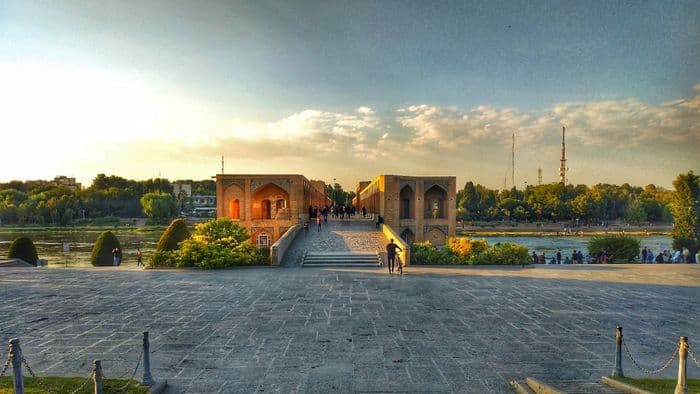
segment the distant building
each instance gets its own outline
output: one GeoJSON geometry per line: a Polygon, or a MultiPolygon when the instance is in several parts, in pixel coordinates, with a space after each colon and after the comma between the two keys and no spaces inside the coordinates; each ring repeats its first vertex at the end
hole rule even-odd
{"type": "Polygon", "coordinates": [[[382,216],[384,222],[388,225],[408,243],[429,241],[434,245],[441,245],[446,243],[447,237],[454,236],[456,229],[456,177],[450,176],[426,177],[418,176],[380,175],[370,182],[359,182],[358,187],[359,191],[352,203],[359,209],[366,208],[369,213],[382,216]]]}
{"type": "Polygon", "coordinates": [[[275,242],[292,226],[309,220],[314,208],[318,210],[331,203],[326,196],[324,182],[312,182],[302,175],[247,175],[221,174],[216,176],[216,205],[217,217],[227,217],[237,222],[248,230],[251,236],[251,241],[259,247],[269,247],[275,242]]]}
{"type": "Polygon", "coordinates": [[[76,178],[72,177],[68,177],[59,175],[54,178],[54,180],[47,183],[57,187],[64,187],[69,189],[78,191],[82,189],[82,183],[76,182],[76,178]]]}
{"type": "Polygon", "coordinates": [[[177,197],[182,191],[187,197],[192,197],[192,186],[190,183],[176,182],[177,183],[172,183],[173,190],[173,194],[177,197]]]}

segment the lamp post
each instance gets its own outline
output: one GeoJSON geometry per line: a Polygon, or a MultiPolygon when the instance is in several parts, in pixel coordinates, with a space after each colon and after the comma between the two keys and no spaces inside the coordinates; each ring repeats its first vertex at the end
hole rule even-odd
{"type": "Polygon", "coordinates": [[[333,208],[335,209],[336,203],[336,195],[335,188],[336,178],[333,178],[332,191],[333,192],[332,195],[333,202],[332,203],[333,208]]]}

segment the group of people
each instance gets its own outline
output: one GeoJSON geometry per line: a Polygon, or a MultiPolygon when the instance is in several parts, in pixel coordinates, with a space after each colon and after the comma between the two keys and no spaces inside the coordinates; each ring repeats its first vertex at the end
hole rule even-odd
{"type": "MultiPolygon", "coordinates": [[[[555,255],[548,262],[544,251],[539,255],[533,250],[531,257],[533,265],[534,264],[588,264],[596,262],[594,257],[590,254],[584,256],[583,252],[579,250],[574,250],[571,256],[563,256],[560,250],[558,250],[555,255]]],[[[599,258],[601,262],[605,259],[610,258],[612,256],[602,255],[599,258]]]]}
{"type": "Polygon", "coordinates": [[[694,257],[694,261],[690,251],[686,248],[674,251],[664,250],[655,255],[653,250],[650,248],[644,247],[640,254],[640,262],[645,263],[668,264],[696,263],[700,262],[700,250],[694,257]]]}
{"type": "MultiPolygon", "coordinates": [[[[113,248],[111,252],[113,256],[113,266],[119,266],[121,265],[122,257],[122,253],[120,249],[116,247],[114,248],[113,248]]],[[[137,260],[137,267],[139,266],[143,266],[142,257],[142,253],[140,249],[140,247],[136,247],[136,251],[135,256],[137,260]]]]}

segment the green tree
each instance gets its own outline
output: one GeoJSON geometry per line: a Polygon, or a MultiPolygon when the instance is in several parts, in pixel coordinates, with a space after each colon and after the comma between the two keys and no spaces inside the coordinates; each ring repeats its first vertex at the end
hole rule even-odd
{"type": "Polygon", "coordinates": [[[673,198],[672,205],[672,212],[674,220],[674,226],[672,231],[673,243],[673,248],[678,250],[684,248],[688,248],[693,256],[697,252],[699,244],[700,228],[700,220],[698,216],[700,209],[700,178],[691,171],[686,174],[679,174],[673,184],[676,192],[673,198]]]}
{"type": "Polygon", "coordinates": [[[161,223],[165,223],[177,215],[178,211],[178,206],[174,197],[169,193],[159,193],[147,193],[142,196],[140,200],[144,213],[152,222],[161,223]]]}
{"type": "Polygon", "coordinates": [[[633,199],[628,205],[626,211],[625,217],[628,222],[632,224],[638,224],[647,220],[647,214],[644,203],[638,199],[633,199]]]}

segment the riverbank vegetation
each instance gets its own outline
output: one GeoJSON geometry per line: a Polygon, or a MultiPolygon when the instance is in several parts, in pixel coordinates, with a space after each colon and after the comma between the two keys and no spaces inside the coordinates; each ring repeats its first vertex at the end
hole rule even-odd
{"type": "Polygon", "coordinates": [[[518,265],[529,264],[530,261],[527,248],[513,243],[497,243],[491,246],[484,240],[474,240],[466,238],[454,238],[450,237],[445,245],[441,247],[434,246],[428,241],[414,243],[411,247],[411,264],[434,265],[518,265]]]}
{"type": "MultiPolygon", "coordinates": [[[[149,217],[157,223],[166,223],[181,211],[191,208],[191,202],[182,192],[177,196],[172,195],[173,187],[169,180],[160,178],[138,181],[110,175],[98,174],[90,186],[84,189],[73,188],[57,185],[50,181],[12,181],[0,184],[0,225],[47,225],[58,226],[81,225],[114,225],[123,223],[122,219],[149,217]],[[144,203],[140,200],[149,194],[144,203]]],[[[215,195],[215,185],[213,180],[185,181],[192,184],[192,194],[215,195]]]]}
{"type": "Polygon", "coordinates": [[[528,185],[523,189],[513,189],[496,190],[471,182],[466,183],[464,188],[457,193],[457,219],[464,221],[509,221],[522,222],[545,221],[568,221],[580,225],[604,221],[623,220],[632,224],[647,222],[659,222],[668,223],[672,222],[671,207],[673,192],[651,184],[642,188],[625,184],[621,185],[597,184],[593,186],[556,183],[539,185],[528,185]]]}

